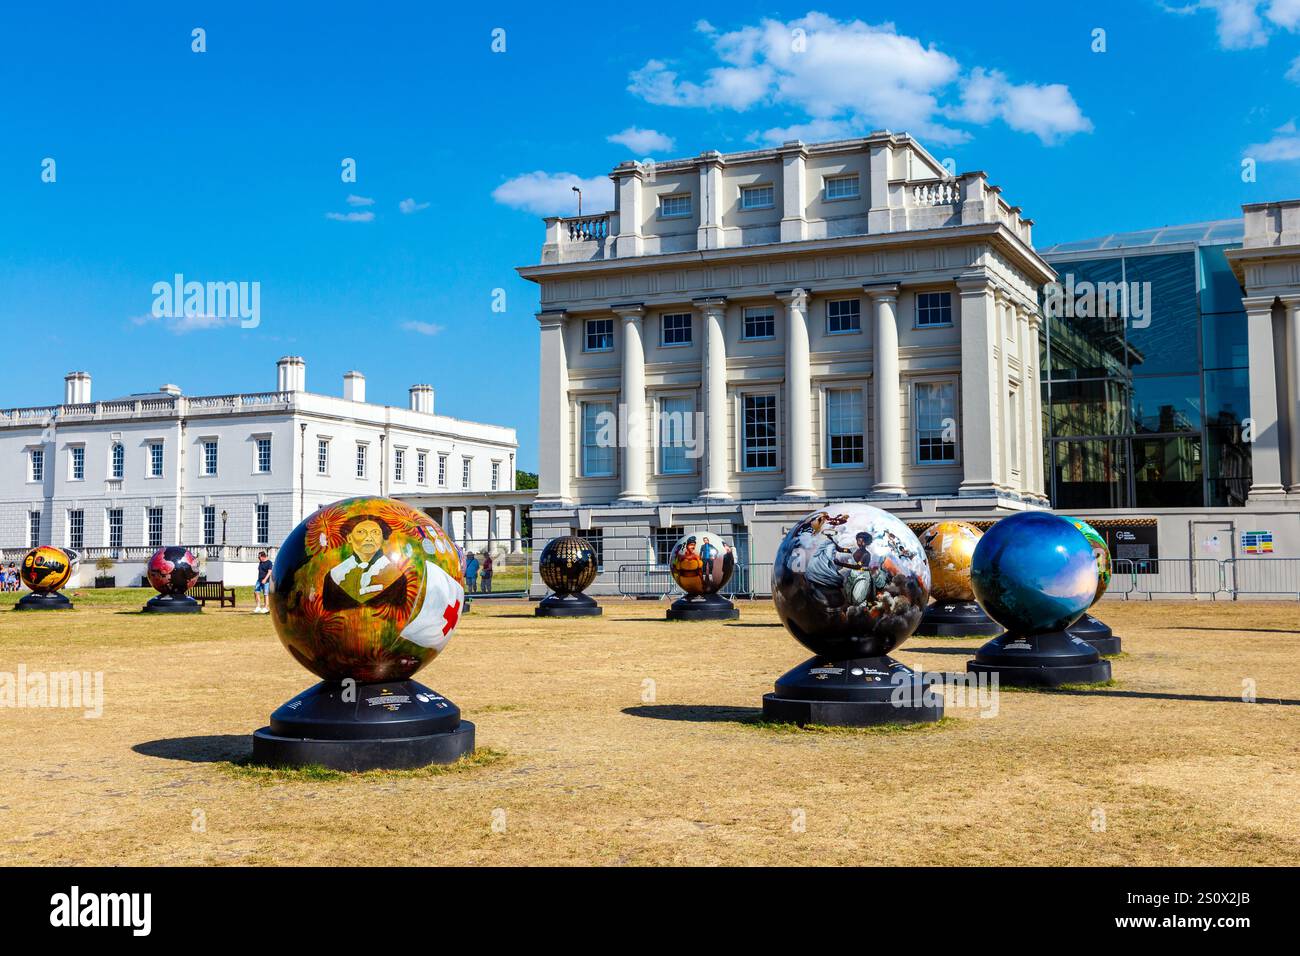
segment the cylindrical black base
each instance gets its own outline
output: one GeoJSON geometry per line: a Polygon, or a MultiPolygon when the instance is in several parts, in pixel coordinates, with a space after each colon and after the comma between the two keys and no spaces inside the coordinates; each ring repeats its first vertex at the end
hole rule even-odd
{"type": "Polygon", "coordinates": [[[996,636],[1004,632],[1004,628],[991,619],[976,602],[942,602],[936,601],[927,607],[913,636],[996,636]]]}
{"type": "Polygon", "coordinates": [[[727,598],[715,593],[709,595],[683,597],[674,602],[666,612],[666,620],[699,621],[733,620],[739,618],[739,611],[727,598]]]}
{"type": "Polygon", "coordinates": [[[28,592],[19,599],[14,606],[14,610],[58,610],[73,609],[74,605],[69,598],[59,592],[40,593],[36,592],[28,592]]]}
{"type": "Polygon", "coordinates": [[[195,599],[187,595],[161,594],[150,600],[143,607],[141,611],[151,613],[200,613],[203,609],[202,605],[195,599]]]}
{"type": "Polygon", "coordinates": [[[586,594],[576,593],[561,595],[553,593],[542,599],[535,609],[535,616],[552,617],[599,616],[604,612],[597,602],[586,594]]]}
{"type": "Polygon", "coordinates": [[[1053,687],[1071,683],[1094,683],[1108,681],[1112,676],[1110,662],[1101,660],[1098,652],[1085,642],[1063,631],[1040,635],[1021,636],[1008,633],[993,639],[979,649],[973,661],[967,663],[967,671],[973,673],[998,673],[1000,683],[1010,686],[1040,686],[1053,687]]]}
{"type": "Polygon", "coordinates": [[[1085,614],[1081,619],[1067,629],[1067,633],[1074,637],[1079,637],[1098,651],[1103,656],[1112,655],[1121,653],[1121,639],[1113,634],[1112,629],[1106,624],[1090,614],[1085,614]]]}
{"type": "Polygon", "coordinates": [[[474,724],[462,720],[457,705],[416,681],[346,685],[333,680],[319,683],[280,707],[271,715],[270,724],[254,733],[253,754],[256,763],[279,766],[319,765],[338,770],[408,769],[435,763],[451,763],[474,750],[474,724]]]}
{"type": "Polygon", "coordinates": [[[775,691],[763,697],[763,718],[772,722],[837,726],[869,726],[882,724],[935,722],[942,718],[944,709],[943,697],[908,667],[888,657],[867,658],[833,662],[814,656],[776,680],[775,691]]]}

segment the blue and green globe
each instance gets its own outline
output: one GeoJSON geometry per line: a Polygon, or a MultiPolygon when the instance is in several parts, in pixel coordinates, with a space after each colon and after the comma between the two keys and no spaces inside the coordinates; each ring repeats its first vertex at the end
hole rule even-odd
{"type": "Polygon", "coordinates": [[[1045,512],[1024,512],[1004,518],[987,531],[979,541],[972,556],[971,583],[976,600],[987,614],[1013,634],[1030,635],[1061,631],[1073,624],[1093,602],[1098,590],[1098,564],[1091,543],[1071,521],[1045,512]]]}

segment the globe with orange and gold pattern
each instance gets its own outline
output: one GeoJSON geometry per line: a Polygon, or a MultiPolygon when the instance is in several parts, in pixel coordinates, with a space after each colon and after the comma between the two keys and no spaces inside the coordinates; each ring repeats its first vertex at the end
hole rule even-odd
{"type": "Polygon", "coordinates": [[[967,602],[975,600],[971,585],[971,559],[982,533],[972,525],[961,521],[951,520],[934,523],[919,536],[930,567],[932,580],[931,595],[937,602],[967,602]]]}
{"type": "Polygon", "coordinates": [[[446,646],[464,608],[464,577],[458,550],[450,538],[430,516],[402,502],[384,497],[358,497],[323,506],[292,530],[279,549],[274,564],[270,602],[273,621],[280,640],[296,661],[325,680],[353,679],[362,683],[406,680],[435,658],[446,646]]]}

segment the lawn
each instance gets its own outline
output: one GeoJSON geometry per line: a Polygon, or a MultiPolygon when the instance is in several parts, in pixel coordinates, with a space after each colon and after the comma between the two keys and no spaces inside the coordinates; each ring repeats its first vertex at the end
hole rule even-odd
{"type": "MultiPolygon", "coordinates": [[[[536,619],[526,602],[476,602],[444,654],[418,677],[454,700],[477,726],[478,754],[464,766],[391,774],[278,773],[246,766],[251,734],[275,707],[312,682],[241,593],[239,607],[172,619],[135,613],[149,591],[75,592],[73,612],[19,613],[0,606],[0,671],[103,673],[103,716],[87,719],[80,710],[0,708],[0,864],[337,864],[341,861],[448,864],[980,864],[999,865],[1300,864],[1300,817],[1294,790],[1300,763],[1300,604],[1105,602],[1101,614],[1126,641],[1111,686],[1062,692],[1003,692],[992,707],[950,707],[942,725],[869,731],[804,729],[762,723],[758,704],[775,677],[807,656],[778,623],[769,602],[743,602],[737,623],[668,623],[661,604],[606,599],[603,619],[536,619]]],[[[894,655],[917,669],[961,671],[977,640],[914,638],[894,655]]]]}

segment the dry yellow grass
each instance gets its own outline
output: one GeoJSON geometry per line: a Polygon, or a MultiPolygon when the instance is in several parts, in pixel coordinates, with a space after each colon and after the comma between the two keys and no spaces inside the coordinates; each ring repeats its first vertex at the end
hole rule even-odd
{"type": "MultiPolygon", "coordinates": [[[[231,768],[272,709],[312,681],[277,642],[268,618],[228,609],[185,620],[131,614],[139,602],[41,615],[0,610],[0,671],[103,671],[106,705],[100,720],[61,710],[0,709],[0,864],[525,864],[1295,864],[1300,862],[1300,818],[1294,788],[1300,766],[1300,604],[1104,604],[1102,616],[1124,637],[1127,655],[1115,662],[1116,687],[1070,694],[1005,692],[995,718],[956,707],[942,726],[885,733],[785,731],[756,725],[758,704],[774,678],[806,656],[777,623],[769,602],[744,604],[737,624],[672,624],[662,621],[663,605],[608,601],[603,620],[537,620],[527,604],[475,604],[445,655],[418,676],[456,701],[477,725],[479,746],[503,753],[452,773],[285,780],[231,768]],[[1240,702],[1246,679],[1256,681],[1259,704],[1240,702]]],[[[976,641],[914,638],[895,655],[918,669],[960,671],[976,641]]]]}

